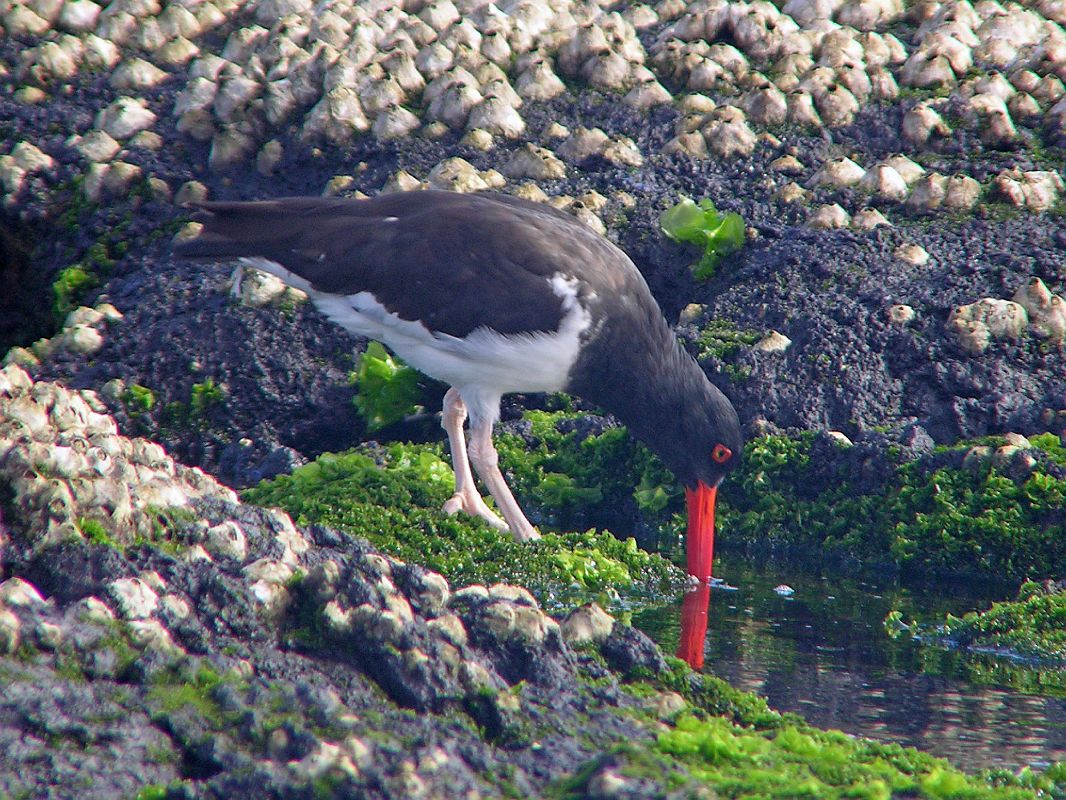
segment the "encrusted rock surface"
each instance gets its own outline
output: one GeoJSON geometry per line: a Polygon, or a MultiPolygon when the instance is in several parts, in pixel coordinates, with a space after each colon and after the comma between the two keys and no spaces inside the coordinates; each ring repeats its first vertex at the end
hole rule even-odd
{"type": "MultiPolygon", "coordinates": [[[[950,339],[948,312],[977,298],[1003,296],[1035,275],[1061,295],[1065,243],[1053,216],[1062,190],[1061,159],[1066,103],[1062,22],[1052,4],[1029,8],[947,2],[912,8],[889,4],[665,3],[607,9],[588,3],[511,2],[493,6],[414,2],[383,11],[372,4],[335,0],[309,19],[236,1],[125,9],[71,1],[39,15],[35,5],[13,4],[3,23],[21,39],[0,45],[10,93],[0,98],[12,134],[0,153],[4,202],[34,232],[69,186],[86,195],[78,227],[98,239],[124,214],[131,218],[108,244],[141,240],[182,213],[175,205],[191,199],[327,192],[353,194],[431,185],[545,196],[618,239],[643,269],[669,317],[691,300],[714,302],[713,312],[740,328],[781,331],[797,343],[780,365],[743,364],[749,379],[726,388],[748,418],[760,413],[781,425],[833,429],[919,422],[939,441],[1033,424],[1058,398],[1041,389],[1058,366],[1023,340],[984,351],[1007,367],[969,362],[958,369],[980,372],[978,398],[937,350],[950,339]],[[710,197],[761,234],[709,284],[694,285],[684,274],[685,251],[657,242],[656,212],[681,194],[710,197]],[[880,337],[877,326],[893,303],[915,307],[920,322],[905,342],[880,337]],[[635,194],[636,207],[593,209],[563,200],[592,190],[635,194]],[[900,270],[899,245],[921,246],[934,264],[918,281],[900,270]],[[824,352],[848,368],[841,391],[828,389],[812,355],[824,352]],[[852,286],[840,297],[819,287],[844,278],[852,286]],[[1010,420],[987,408],[1012,395],[1010,420]],[[775,279],[789,291],[766,295],[775,279]]],[[[281,471],[326,448],[356,442],[364,431],[344,400],[343,362],[352,343],[290,299],[244,298],[262,313],[221,314],[219,280],[197,267],[146,269],[121,261],[105,290],[140,341],[74,330],[55,364],[47,359],[40,373],[93,389],[116,377],[151,388],[161,400],[139,419],[180,457],[240,486],[281,471]],[[209,376],[226,389],[193,442],[162,430],[160,414],[209,376]],[[177,324],[189,332],[178,348],[159,346],[177,324]]],[[[69,255],[56,243],[37,275],[69,266],[69,255]]],[[[17,322],[3,314],[10,344],[27,344],[17,322]]],[[[150,264],[165,260],[160,240],[143,252],[150,264]]]]}
{"type": "MultiPolygon", "coordinates": [[[[0,374],[0,481],[16,493],[1,522],[0,667],[4,676],[0,794],[42,796],[50,790],[95,798],[136,795],[143,787],[182,781],[200,797],[303,796],[325,777],[338,797],[372,790],[381,797],[439,796],[499,796],[503,780],[528,796],[539,796],[549,782],[575,773],[612,741],[651,741],[654,730],[618,711],[639,706],[588,654],[571,649],[559,624],[542,611],[526,589],[501,584],[453,590],[439,574],[380,555],[358,540],[326,529],[298,530],[282,512],[242,506],[231,492],[197,471],[174,465],[157,445],[117,435],[111,418],[86,410],[83,419],[67,419],[85,397],[8,365],[0,374]],[[87,450],[56,444],[53,453],[71,451],[54,477],[23,480],[39,444],[85,437],[87,450]],[[116,492],[133,499],[129,525],[109,506],[116,492]],[[154,499],[154,525],[138,528],[140,501],[154,499]],[[96,474],[89,479],[66,463],[80,455],[96,474]],[[160,497],[160,477],[184,497],[160,497]]],[[[591,636],[608,662],[661,670],[662,660],[651,641],[629,627],[626,634],[591,636]]],[[[611,618],[599,610],[595,625],[611,630],[611,618]]]]}
{"type": "MultiPolygon", "coordinates": [[[[628,4],[510,0],[501,3],[207,0],[203,2],[13,0],[0,8],[0,204],[0,337],[7,365],[0,374],[0,479],[6,500],[0,527],[0,649],[6,653],[3,725],[4,794],[69,784],[86,797],[135,796],[141,787],[189,777],[206,797],[249,796],[268,782],[283,796],[306,796],[323,783],[390,796],[499,796],[498,766],[516,770],[506,791],[535,797],[552,778],[573,774],[609,743],[655,735],[617,712],[616,674],[659,668],[659,651],[588,609],[559,627],[515,589],[453,586],[415,566],[395,564],[333,530],[297,530],[285,516],[236,504],[231,491],[367,438],[348,379],[360,343],[324,320],[298,296],[252,273],[235,287],[225,268],[173,262],[167,242],[187,221],[186,201],[326,193],[355,196],[431,185],[507,191],[564,208],[614,239],[634,258],[670,320],[691,305],[678,333],[755,428],[831,429],[860,445],[870,431],[943,443],[988,433],[1061,431],[1066,415],[1063,306],[1066,248],[1061,216],[1066,125],[1066,52],[1061,3],[727,2],[628,4]],[[700,255],[661,236],[657,215],[684,194],[742,214],[748,243],[701,283],[688,268],[700,255]],[[700,342],[710,319],[751,335],[730,357],[702,353],[700,342]],[[568,635],[593,642],[612,672],[569,646],[568,635]],[[589,702],[584,672],[604,681],[589,702]]],[[[649,796],[608,764],[587,787],[605,796],[649,796]]],[[[398,435],[440,436],[435,420],[417,418],[398,435]]],[[[513,422],[522,404],[508,400],[503,417],[513,422]]]]}

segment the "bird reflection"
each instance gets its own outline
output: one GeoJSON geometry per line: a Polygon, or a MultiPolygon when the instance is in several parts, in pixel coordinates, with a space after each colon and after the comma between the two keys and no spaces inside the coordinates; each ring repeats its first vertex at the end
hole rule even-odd
{"type": "Polygon", "coordinates": [[[708,623],[708,611],[710,595],[710,585],[706,582],[701,582],[698,587],[688,592],[683,599],[681,611],[681,632],[679,646],[676,655],[694,669],[701,669],[704,663],[705,642],[708,623]]]}

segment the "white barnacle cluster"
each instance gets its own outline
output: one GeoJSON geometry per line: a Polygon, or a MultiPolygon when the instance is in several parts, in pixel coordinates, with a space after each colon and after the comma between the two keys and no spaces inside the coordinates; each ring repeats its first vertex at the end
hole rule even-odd
{"type": "Polygon", "coordinates": [[[88,520],[96,523],[118,542],[129,542],[136,536],[150,536],[158,522],[158,509],[187,506],[196,497],[212,497],[235,502],[235,495],[198,469],[186,467],[173,461],[157,443],[121,436],[100,400],[91,391],[72,391],[52,382],[34,382],[21,367],[10,363],[0,371],[0,471],[11,488],[17,517],[33,538],[32,547],[41,548],[72,538],[83,538],[88,520]]]}
{"type": "MultiPolygon", "coordinates": [[[[672,102],[680,112],[664,151],[693,158],[746,158],[760,146],[781,147],[771,131],[781,125],[833,129],[854,124],[867,105],[900,101],[902,108],[901,146],[915,151],[969,131],[991,148],[1024,147],[1024,127],[1043,127],[1053,139],[1066,135],[1066,14],[1062,0],[931,0],[913,5],[897,0],[706,0],[611,4],[587,0],[173,0],[9,0],[0,13],[4,33],[37,38],[18,58],[16,99],[38,103],[81,71],[103,72],[113,93],[97,111],[92,128],[66,140],[82,160],[85,192],[93,202],[121,196],[146,179],[156,197],[171,198],[172,190],[128,158],[130,151],[161,149],[160,120],[169,114],[182,134],[210,144],[209,167],[223,172],[253,163],[263,175],[273,175],[285,159],[284,147],[342,148],[360,136],[385,141],[416,135],[432,138],[461,132],[463,145],[482,151],[512,140],[522,145],[494,175],[472,174],[460,164],[441,165],[436,175],[393,175],[388,190],[430,185],[469,190],[501,187],[501,180],[552,181],[591,154],[622,166],[637,166],[645,157],[632,141],[581,128],[558,135],[528,129],[527,107],[563,94],[567,82],[617,94],[621,102],[641,111],[672,102]],[[282,131],[298,131],[294,144],[282,145],[282,131]],[[164,105],[157,89],[172,88],[164,105]]],[[[898,203],[915,212],[970,209],[983,195],[1039,212],[1056,203],[1060,189],[1054,177],[1010,169],[974,188],[974,176],[907,173],[888,159],[842,172],[835,163],[808,165],[775,190],[784,203],[808,202],[815,187],[856,187],[878,207],[833,209],[835,197],[812,211],[812,224],[866,229],[889,222],[884,209],[898,203]]],[[[9,204],[25,186],[55,173],[57,153],[25,140],[0,153],[0,188],[9,204]]],[[[346,190],[338,181],[326,188],[333,193],[346,190]]]]}
{"type": "Polygon", "coordinates": [[[1066,299],[1051,292],[1040,278],[1033,277],[1015,292],[1013,299],[983,298],[969,304],[959,306],[952,310],[948,319],[948,329],[962,350],[971,355],[981,355],[994,340],[1017,340],[1027,332],[1050,343],[1061,346],[1066,340],[1066,299]]]}

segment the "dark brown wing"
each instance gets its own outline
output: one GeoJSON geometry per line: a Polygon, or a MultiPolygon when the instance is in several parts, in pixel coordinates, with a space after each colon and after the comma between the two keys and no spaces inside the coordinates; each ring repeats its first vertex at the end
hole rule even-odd
{"type": "Polygon", "coordinates": [[[180,256],[226,258],[257,255],[278,262],[325,293],[348,294],[369,291],[390,311],[406,319],[422,321],[428,329],[462,337],[482,325],[505,334],[556,330],[563,314],[559,297],[553,291],[549,280],[557,273],[580,279],[582,293],[611,294],[640,276],[622,253],[577,220],[550,207],[502,195],[427,191],[389,194],[365,200],[329,198],[288,198],[264,201],[203,203],[196,218],[205,225],[198,237],[175,247],[180,256]]]}

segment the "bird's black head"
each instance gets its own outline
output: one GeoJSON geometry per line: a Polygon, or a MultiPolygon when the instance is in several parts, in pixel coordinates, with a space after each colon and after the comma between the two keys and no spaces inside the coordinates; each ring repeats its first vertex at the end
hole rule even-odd
{"type": "Polygon", "coordinates": [[[635,387],[623,403],[632,405],[622,417],[631,431],[654,451],[685,488],[694,489],[701,483],[708,487],[717,487],[728,473],[737,467],[741,459],[744,441],[739,418],[731,402],[707,377],[695,361],[678,346],[675,355],[656,365],[656,373],[645,383],[635,387]]]}
{"type": "Polygon", "coordinates": [[[717,487],[728,473],[737,467],[741,460],[744,442],[741,426],[736,410],[725,395],[709,381],[704,380],[700,391],[687,395],[677,409],[676,421],[672,427],[676,427],[672,434],[660,440],[660,456],[686,488],[693,489],[700,483],[710,487],[717,487]]]}

